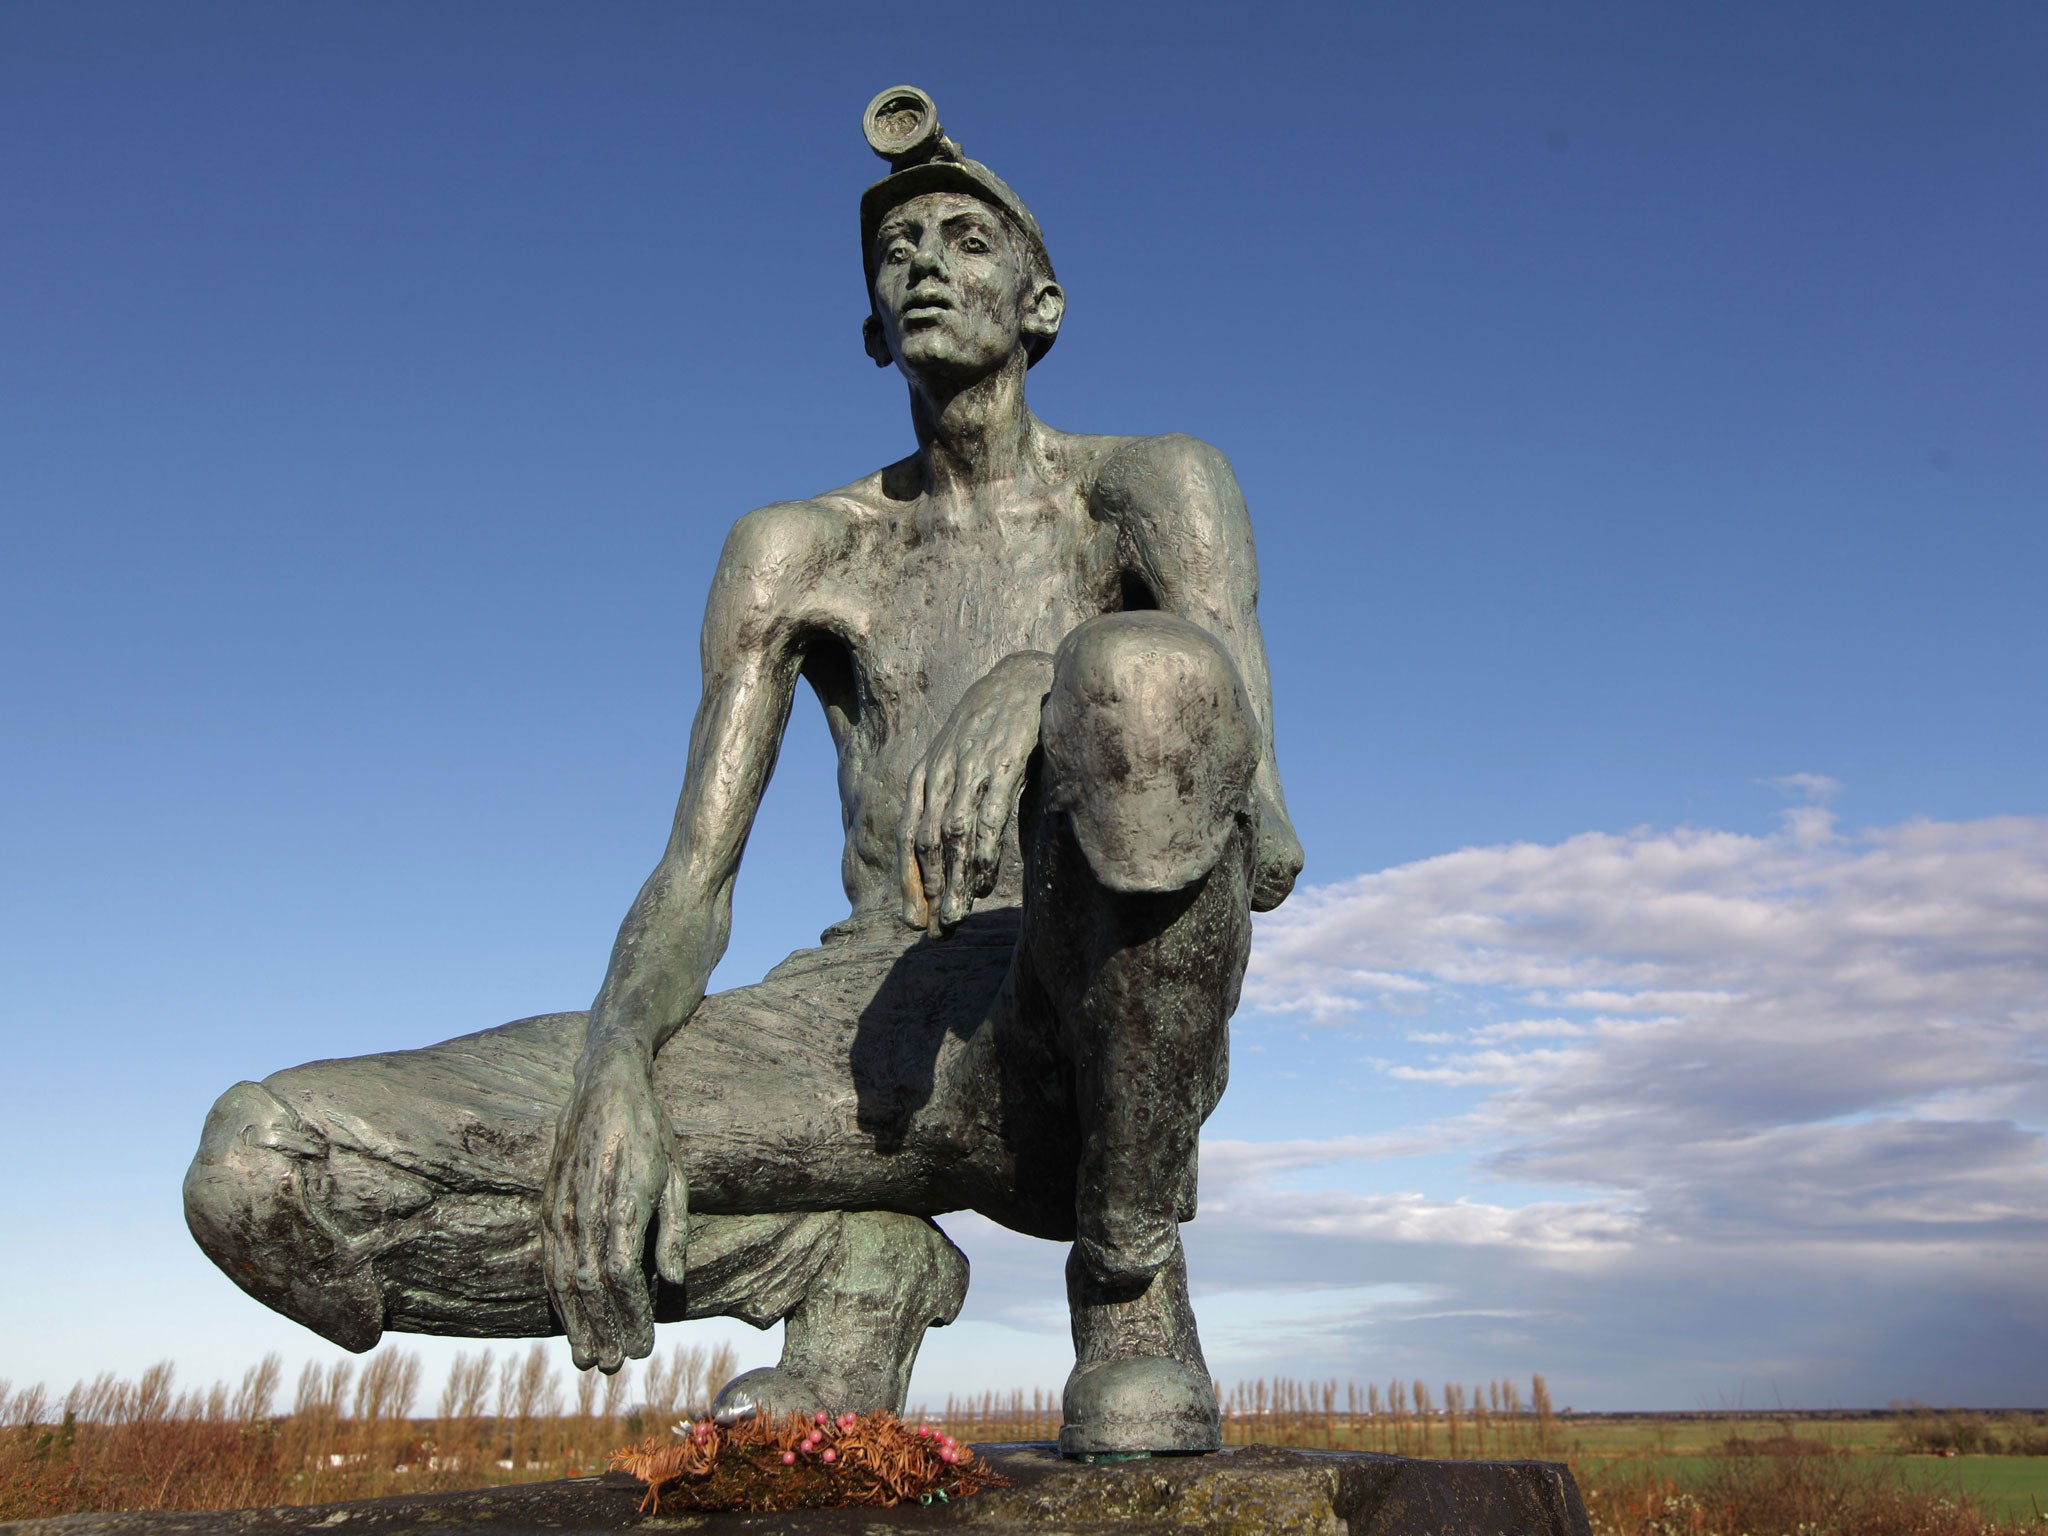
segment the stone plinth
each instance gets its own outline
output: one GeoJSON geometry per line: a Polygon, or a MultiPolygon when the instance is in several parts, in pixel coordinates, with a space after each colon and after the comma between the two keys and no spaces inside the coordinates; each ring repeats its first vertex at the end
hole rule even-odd
{"type": "Polygon", "coordinates": [[[964,1528],[985,1536],[1092,1536],[1136,1531],[1241,1536],[1590,1536],[1576,1487],[1565,1467],[1543,1462],[1454,1462],[1252,1446],[1201,1457],[1160,1458],[1092,1465],[1061,1460],[1049,1445],[1009,1445],[978,1448],[1014,1484],[948,1505],[757,1514],[639,1513],[640,1484],[618,1475],[464,1492],[220,1513],[84,1515],[0,1525],[5,1536],[280,1536],[318,1531],[360,1536],[436,1530],[467,1536],[531,1536],[628,1530],[701,1532],[714,1536],[888,1536],[895,1532],[964,1528]]]}

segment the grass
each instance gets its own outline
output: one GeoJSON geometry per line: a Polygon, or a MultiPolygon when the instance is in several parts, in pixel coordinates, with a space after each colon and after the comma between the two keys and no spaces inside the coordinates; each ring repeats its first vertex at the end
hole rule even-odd
{"type": "Polygon", "coordinates": [[[730,1351],[677,1348],[630,1375],[580,1374],[568,1399],[546,1345],[498,1360],[487,1350],[458,1355],[432,1417],[414,1417],[419,1385],[419,1360],[403,1348],[385,1347],[358,1368],[350,1359],[302,1371],[288,1412],[276,1411],[282,1372],[275,1355],[250,1368],[238,1386],[176,1393],[170,1364],[158,1364],[132,1382],[104,1375],[54,1400],[39,1386],[12,1393],[0,1381],[0,1521],[83,1511],[234,1508],[255,1505],[320,1503],[401,1492],[465,1488],[594,1473],[621,1444],[705,1409],[711,1394],[736,1368],[730,1351]]]}
{"type": "MultiPolygon", "coordinates": [[[[400,1347],[302,1372],[286,1410],[278,1361],[268,1356],[236,1383],[180,1393],[166,1363],[129,1382],[105,1375],[54,1400],[38,1386],[14,1392],[0,1381],[0,1519],[119,1509],[212,1509],[325,1501],[563,1477],[602,1469],[611,1452],[703,1413],[714,1388],[735,1370],[731,1354],[681,1348],[613,1377],[579,1374],[566,1394],[548,1345],[496,1358],[489,1350],[459,1356],[432,1414],[419,1414],[419,1361],[400,1347]]],[[[1357,1384],[1269,1379],[1222,1388],[1225,1440],[1454,1458],[1565,1460],[1579,1481],[1597,1536],[1990,1536],[2022,1527],[2048,1532],[2048,1415],[1939,1412],[1915,1404],[1872,1413],[1585,1415],[1556,1410],[1541,1376],[1528,1384],[1357,1384]]],[[[1055,1393],[984,1393],[910,1415],[968,1442],[1053,1439],[1060,1425],[1055,1393]]]]}

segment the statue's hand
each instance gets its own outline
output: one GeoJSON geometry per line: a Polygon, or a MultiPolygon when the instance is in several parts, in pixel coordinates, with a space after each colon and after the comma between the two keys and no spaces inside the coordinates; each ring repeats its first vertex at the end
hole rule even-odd
{"type": "Polygon", "coordinates": [[[659,1277],[681,1283],[688,1225],[686,1185],[674,1152],[674,1138],[655,1095],[645,1058],[630,1049],[587,1054],[577,1068],[577,1086],[558,1120],[554,1151],[543,1197],[542,1253],[545,1283],[570,1342],[576,1367],[615,1372],[625,1359],[649,1356],[654,1346],[653,1276],[645,1266],[648,1226],[659,1217],[654,1264],[659,1277]]]}
{"type": "Polygon", "coordinates": [[[899,832],[904,921],[940,938],[970,911],[973,901],[994,888],[1002,843],[1040,727],[1040,707],[1052,681],[1053,657],[1043,652],[1020,652],[1005,658],[967,690],[914,773],[899,832]]]}

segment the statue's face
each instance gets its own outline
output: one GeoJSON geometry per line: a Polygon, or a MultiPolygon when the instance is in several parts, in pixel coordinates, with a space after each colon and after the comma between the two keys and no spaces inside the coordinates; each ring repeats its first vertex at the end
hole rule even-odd
{"type": "Polygon", "coordinates": [[[954,379],[982,376],[1004,365],[1019,347],[1026,325],[1037,322],[1045,306],[1058,303],[1058,289],[1034,279],[1031,260],[1001,214],[974,197],[950,191],[923,194],[897,207],[876,228],[875,309],[889,353],[910,375],[954,379]]]}

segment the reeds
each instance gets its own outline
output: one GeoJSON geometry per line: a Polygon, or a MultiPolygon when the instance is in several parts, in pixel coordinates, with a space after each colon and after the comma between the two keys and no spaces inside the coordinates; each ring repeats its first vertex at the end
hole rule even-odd
{"type": "Polygon", "coordinates": [[[272,1354],[245,1373],[239,1385],[176,1392],[170,1363],[153,1365],[132,1383],[107,1374],[75,1386],[58,1402],[40,1384],[16,1391],[0,1381],[0,1520],[96,1510],[211,1509],[306,1503],[558,1477],[599,1471],[613,1447],[689,1413],[700,1413],[737,1366],[730,1350],[680,1346],[609,1378],[579,1374],[574,1413],[565,1408],[560,1375],[548,1345],[538,1343],[500,1358],[488,1349],[457,1355],[433,1418],[414,1417],[420,1386],[420,1360],[402,1347],[385,1346],[360,1364],[347,1358],[301,1370],[288,1412],[275,1412],[283,1366],[272,1354]]]}
{"type": "MultiPolygon", "coordinates": [[[[1557,1421],[1542,1375],[1532,1379],[1526,1404],[1516,1383],[1504,1380],[1478,1385],[1444,1384],[1440,1406],[1428,1383],[1418,1380],[1368,1384],[1264,1378],[1216,1387],[1223,1412],[1223,1437],[1227,1444],[1270,1443],[1309,1448],[1363,1450],[1410,1456],[1439,1456],[1457,1459],[1504,1459],[1556,1455],[1563,1449],[1557,1421]]],[[[941,1412],[919,1412],[962,1440],[984,1443],[1053,1440],[1061,1420],[1058,1396],[1041,1390],[948,1397],[941,1412]]]]}
{"type": "MultiPolygon", "coordinates": [[[[421,1418],[419,1360],[401,1347],[303,1369],[283,1410],[281,1363],[270,1355],[232,1382],[181,1392],[167,1362],[128,1382],[106,1373],[54,1399],[44,1387],[0,1388],[0,1519],[119,1509],[213,1509],[303,1503],[554,1478],[602,1470],[609,1451],[703,1416],[714,1391],[737,1367],[730,1352],[679,1347],[611,1377],[580,1373],[567,1393],[551,1345],[497,1353],[487,1348],[457,1355],[431,1416],[421,1418]]],[[[1543,1377],[1527,1383],[1354,1383],[1266,1378],[1219,1388],[1226,1441],[1452,1458],[1560,1458],[1572,1463],[1598,1536],[1986,1536],[2000,1527],[1970,1500],[1914,1487],[1889,1455],[1849,1453],[1790,1434],[1754,1440],[1738,1433],[1744,1416],[1728,1414],[1689,1470],[1674,1470],[1668,1442],[1646,1453],[1611,1453],[1590,1442],[1588,1420],[1557,1414],[1543,1377]]],[[[948,1398],[942,1413],[919,1409],[911,1416],[965,1442],[1048,1441],[1059,1432],[1059,1396],[1041,1389],[948,1398]]],[[[2017,1449],[2048,1433],[2048,1420],[2011,1414],[1982,1429],[1972,1416],[1907,1408],[1872,1433],[1930,1447],[1938,1440],[2017,1449]]]]}

